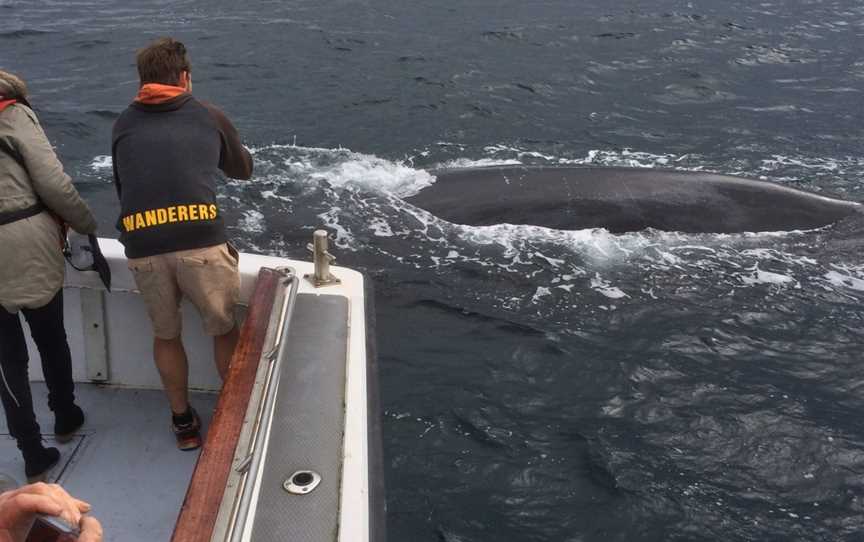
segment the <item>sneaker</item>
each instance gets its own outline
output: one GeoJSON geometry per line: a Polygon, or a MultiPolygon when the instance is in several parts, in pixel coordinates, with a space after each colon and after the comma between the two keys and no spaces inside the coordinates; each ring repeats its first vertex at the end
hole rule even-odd
{"type": "Polygon", "coordinates": [[[201,422],[197,413],[193,408],[189,407],[189,412],[191,415],[191,421],[179,424],[172,422],[173,430],[177,441],[177,445],[180,450],[186,451],[198,449],[202,444],[202,440],[200,432],[201,426],[201,422]]]}
{"type": "Polygon", "coordinates": [[[25,473],[29,483],[44,481],[48,472],[59,463],[60,453],[58,449],[51,447],[45,449],[40,442],[38,445],[26,448],[22,451],[25,462],[25,473]]]}
{"type": "Polygon", "coordinates": [[[81,428],[85,420],[85,416],[83,410],[78,406],[74,404],[68,409],[55,411],[55,419],[54,432],[56,441],[60,443],[64,443],[72,440],[76,431],[81,428]]]}

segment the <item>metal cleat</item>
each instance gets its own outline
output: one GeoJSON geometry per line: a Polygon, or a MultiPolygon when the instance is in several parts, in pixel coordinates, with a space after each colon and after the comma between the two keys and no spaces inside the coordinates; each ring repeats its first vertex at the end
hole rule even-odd
{"type": "Polygon", "coordinates": [[[324,230],[316,230],[313,235],[313,243],[307,244],[307,249],[313,253],[314,273],[303,276],[317,287],[341,283],[340,279],[331,274],[330,269],[330,264],[335,262],[335,258],[328,250],[328,232],[324,230]]]}

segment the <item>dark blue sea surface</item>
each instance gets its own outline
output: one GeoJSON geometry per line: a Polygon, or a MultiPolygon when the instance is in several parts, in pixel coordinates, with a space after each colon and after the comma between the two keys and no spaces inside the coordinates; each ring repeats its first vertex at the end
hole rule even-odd
{"type": "Polygon", "coordinates": [[[79,189],[98,211],[104,235],[114,236],[117,206],[110,180],[111,124],[137,91],[134,51],[156,36],[172,35],[186,42],[192,56],[195,94],[222,107],[234,121],[257,160],[253,182],[225,182],[218,195],[233,237],[244,250],[304,258],[311,231],[322,226],[333,232],[339,263],[368,272],[376,290],[390,540],[401,542],[541,541],[864,540],[864,259],[860,216],[820,230],[726,235],[647,231],[616,235],[599,230],[565,231],[504,224],[470,227],[447,223],[402,200],[434,181],[434,169],[502,164],[561,165],[635,165],[738,174],[855,201],[864,199],[862,138],[864,70],[864,5],[851,0],[745,1],[392,1],[0,1],[0,65],[28,79],[37,111],[79,189]]]}

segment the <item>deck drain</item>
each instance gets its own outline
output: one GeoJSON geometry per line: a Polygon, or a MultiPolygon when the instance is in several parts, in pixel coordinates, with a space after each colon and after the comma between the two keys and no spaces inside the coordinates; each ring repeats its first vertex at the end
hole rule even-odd
{"type": "Polygon", "coordinates": [[[309,493],[317,487],[321,480],[321,476],[316,472],[308,470],[301,470],[296,472],[283,482],[283,487],[287,492],[298,495],[304,495],[309,493]]]}

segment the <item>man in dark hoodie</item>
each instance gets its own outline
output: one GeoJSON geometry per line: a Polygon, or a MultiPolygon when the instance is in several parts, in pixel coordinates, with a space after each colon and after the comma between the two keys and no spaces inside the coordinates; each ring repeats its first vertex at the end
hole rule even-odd
{"type": "Polygon", "coordinates": [[[214,338],[215,364],[224,381],[238,336],[233,310],[239,295],[238,254],[228,242],[216,196],[216,182],[222,177],[218,170],[235,179],[250,179],[252,172],[252,158],[241,142],[236,129],[220,110],[191,96],[191,66],[184,44],[170,38],[161,38],[136,53],[141,86],[134,102],[123,112],[114,125],[112,147],[114,178],[121,204],[118,227],[132,273],[146,305],[154,333],[154,358],[170,404],[178,447],[185,451],[201,446],[200,419],[188,401],[188,364],[181,337],[180,301],[186,297],[196,306],[203,320],[205,331],[214,338]]]}

